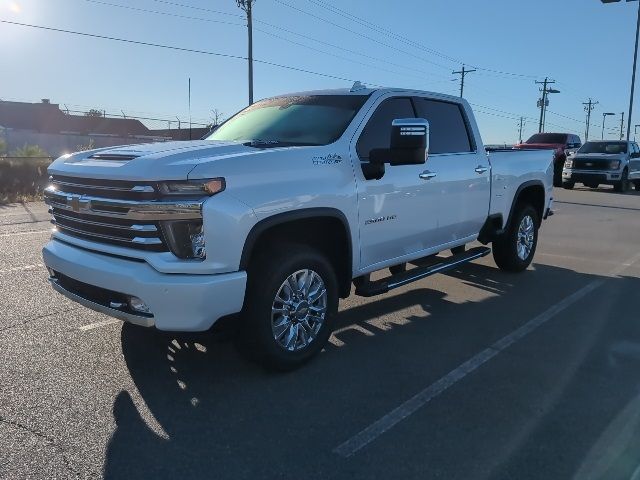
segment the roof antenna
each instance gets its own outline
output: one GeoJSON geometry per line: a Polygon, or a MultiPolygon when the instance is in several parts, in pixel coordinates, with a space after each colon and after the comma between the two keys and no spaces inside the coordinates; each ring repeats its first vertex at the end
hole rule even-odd
{"type": "Polygon", "coordinates": [[[350,90],[350,92],[356,92],[360,90],[366,89],[367,87],[359,81],[355,81],[353,85],[350,90]]]}

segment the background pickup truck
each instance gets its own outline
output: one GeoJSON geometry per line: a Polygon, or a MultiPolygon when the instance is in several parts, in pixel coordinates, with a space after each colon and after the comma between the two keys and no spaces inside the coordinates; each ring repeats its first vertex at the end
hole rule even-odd
{"type": "Polygon", "coordinates": [[[578,181],[591,188],[597,188],[601,184],[608,184],[614,186],[615,191],[624,193],[628,190],[631,184],[635,185],[636,190],[640,190],[640,149],[636,142],[603,140],[599,141],[589,141],[580,148],[576,154],[567,158],[562,174],[562,186],[566,189],[572,189],[578,181]]]}
{"type": "Polygon", "coordinates": [[[331,334],[340,298],[349,296],[354,284],[356,295],[376,295],[488,254],[488,247],[464,248],[473,241],[492,245],[495,262],[506,271],[524,271],[533,260],[541,221],[549,215],[552,202],[552,151],[485,151],[471,108],[460,98],[412,90],[369,89],[357,84],[351,89],[299,93],[261,100],[237,114],[202,141],[148,144],[83,152],[58,158],[50,167],[51,183],[45,194],[56,228],[42,253],[54,288],[77,302],[126,321],[167,331],[204,331],[223,317],[237,318],[241,329],[237,337],[244,350],[267,366],[280,369],[295,368],[321,350],[331,334]],[[388,268],[387,276],[371,281],[370,273],[388,268]]]}
{"type": "Polygon", "coordinates": [[[553,160],[554,168],[553,185],[557,187],[562,186],[562,172],[564,164],[569,155],[575,153],[582,145],[580,137],[576,135],[564,133],[539,133],[533,135],[525,142],[514,146],[515,149],[546,149],[553,150],[553,160]]]}

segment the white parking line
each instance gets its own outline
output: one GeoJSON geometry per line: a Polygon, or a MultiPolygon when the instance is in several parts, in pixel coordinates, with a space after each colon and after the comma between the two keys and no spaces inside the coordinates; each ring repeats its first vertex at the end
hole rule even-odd
{"type": "Polygon", "coordinates": [[[26,231],[15,232],[9,233],[0,234],[0,237],[8,237],[13,236],[26,235],[44,233],[51,233],[52,229],[48,229],[46,230],[26,231]]]}
{"type": "Polygon", "coordinates": [[[116,319],[110,319],[108,320],[107,320],[90,324],[79,327],[79,330],[83,331],[87,331],[116,323],[122,323],[120,320],[116,319]]]}
{"type": "Polygon", "coordinates": [[[28,265],[17,267],[15,267],[3,270],[0,270],[0,274],[12,273],[13,272],[31,270],[39,268],[45,266],[42,264],[38,263],[36,264],[28,265]]]}
{"type": "MultiPolygon", "coordinates": [[[[333,452],[343,457],[349,457],[354,454],[400,422],[414,413],[426,404],[446,390],[486,363],[491,359],[550,320],[585,296],[605,283],[606,279],[599,279],[591,282],[579,290],[565,298],[478,354],[462,364],[369,426],[334,449],[333,452]]],[[[619,274],[627,268],[640,260],[640,253],[632,258],[609,273],[614,276],[619,274]]]]}

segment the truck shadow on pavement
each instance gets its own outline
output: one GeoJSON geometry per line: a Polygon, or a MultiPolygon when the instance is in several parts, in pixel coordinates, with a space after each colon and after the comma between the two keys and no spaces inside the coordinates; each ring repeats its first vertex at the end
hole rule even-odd
{"type": "MultiPolygon", "coordinates": [[[[449,273],[478,295],[469,300],[452,298],[443,291],[425,287],[429,282],[419,282],[414,288],[385,295],[379,299],[357,300],[352,307],[340,310],[335,338],[320,356],[300,370],[286,374],[271,374],[239,357],[231,342],[214,334],[175,337],[125,324],[121,330],[122,353],[138,392],[121,391],[114,401],[113,412],[116,428],[108,444],[103,473],[107,479],[134,478],[374,478],[382,468],[402,468],[400,464],[383,466],[369,457],[344,460],[331,452],[336,446],[396,406],[549,307],[599,277],[541,264],[525,275],[511,275],[475,263],[449,273]],[[149,417],[164,431],[162,435],[150,426],[149,417]]],[[[572,415],[585,416],[591,435],[574,441],[563,461],[570,476],[584,464],[594,441],[638,393],[637,369],[640,364],[640,326],[620,326],[621,313],[605,308],[594,329],[579,328],[576,337],[562,346],[572,352],[571,362],[563,366],[551,365],[556,371],[549,380],[553,389],[525,388],[542,407],[526,418],[501,418],[508,426],[495,447],[498,463],[488,470],[496,479],[532,448],[531,442],[542,437],[558,422],[583,388],[582,369],[611,369],[611,348],[633,353],[631,367],[618,355],[613,362],[627,377],[616,384],[617,394],[603,398],[586,398],[572,415]]],[[[614,290],[605,305],[617,308],[620,292],[640,288],[639,278],[609,279],[601,289],[614,290]]],[[[449,446],[421,445],[426,451],[439,449],[439,458],[458,459],[467,442],[486,442],[478,436],[469,435],[449,446]]],[[[456,473],[440,471],[447,478],[472,478],[474,470],[464,473],[466,465],[457,465],[456,473]]],[[[532,361],[542,369],[547,361],[544,355],[532,361]]],[[[579,315],[557,321],[581,322],[579,315]]],[[[492,392],[507,386],[493,384],[492,392]]],[[[431,458],[434,474],[439,467],[431,458]]],[[[635,432],[628,441],[638,440],[635,432]]]]}

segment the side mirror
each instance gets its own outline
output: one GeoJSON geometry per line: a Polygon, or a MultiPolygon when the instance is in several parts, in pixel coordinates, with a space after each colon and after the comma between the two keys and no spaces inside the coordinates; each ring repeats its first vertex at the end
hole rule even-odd
{"type": "Polygon", "coordinates": [[[426,119],[418,118],[410,118],[406,119],[397,119],[393,120],[392,125],[389,161],[390,165],[405,165],[424,164],[428,157],[430,133],[430,127],[429,123],[426,119]]]}

